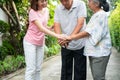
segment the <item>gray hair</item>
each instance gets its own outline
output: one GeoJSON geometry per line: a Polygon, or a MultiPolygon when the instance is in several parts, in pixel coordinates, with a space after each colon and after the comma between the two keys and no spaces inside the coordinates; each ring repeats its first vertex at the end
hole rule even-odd
{"type": "Polygon", "coordinates": [[[98,3],[100,8],[104,7],[103,8],[103,10],[107,12],[109,11],[109,5],[107,1],[105,0],[92,0],[96,3],[98,3]]]}

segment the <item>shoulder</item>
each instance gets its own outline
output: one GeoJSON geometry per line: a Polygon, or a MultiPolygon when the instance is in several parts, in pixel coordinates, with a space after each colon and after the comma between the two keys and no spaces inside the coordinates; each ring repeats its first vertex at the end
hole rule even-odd
{"type": "Polygon", "coordinates": [[[102,11],[100,11],[95,14],[93,16],[92,20],[96,22],[97,24],[97,22],[101,24],[106,22],[106,21],[108,18],[106,12],[102,11]]]}
{"type": "Polygon", "coordinates": [[[55,10],[62,10],[64,6],[61,4],[59,4],[56,8],[55,10]]]}
{"type": "Polygon", "coordinates": [[[84,4],[86,3],[82,0],[78,0],[80,4],[84,4]]]}
{"type": "Polygon", "coordinates": [[[36,14],[38,12],[32,9],[30,9],[29,14],[36,14]]]}
{"type": "Polygon", "coordinates": [[[48,14],[49,14],[49,10],[46,6],[46,8],[44,8],[44,12],[48,14]]]}
{"type": "Polygon", "coordinates": [[[85,2],[81,0],[72,0],[75,2],[73,3],[79,6],[82,5],[85,5],[85,2]]]}
{"type": "Polygon", "coordinates": [[[100,11],[98,15],[99,15],[100,18],[107,18],[108,17],[107,12],[106,12],[102,10],[103,11],[100,11]]]}
{"type": "Polygon", "coordinates": [[[77,8],[81,8],[82,9],[86,8],[86,5],[84,1],[80,0],[73,0],[73,5],[77,7],[77,8]]]}

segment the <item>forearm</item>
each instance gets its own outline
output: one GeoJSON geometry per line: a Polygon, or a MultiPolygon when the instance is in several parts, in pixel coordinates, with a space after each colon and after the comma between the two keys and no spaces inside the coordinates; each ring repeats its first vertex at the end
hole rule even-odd
{"type": "Polygon", "coordinates": [[[75,40],[89,36],[89,33],[88,33],[84,31],[81,32],[77,34],[71,35],[70,38],[71,36],[71,40],[75,40]]]}
{"type": "Polygon", "coordinates": [[[61,30],[60,25],[59,23],[54,23],[54,32],[58,34],[61,34],[61,30]]]}
{"type": "Polygon", "coordinates": [[[33,22],[37,25],[35,26],[38,26],[39,30],[44,33],[52,36],[57,37],[57,35],[53,32],[49,30],[45,27],[43,27],[37,20],[33,22]]]}
{"type": "Polygon", "coordinates": [[[83,17],[79,19],[78,18],[77,24],[75,28],[71,34],[72,35],[79,33],[82,28],[83,27],[85,18],[83,17]]]}

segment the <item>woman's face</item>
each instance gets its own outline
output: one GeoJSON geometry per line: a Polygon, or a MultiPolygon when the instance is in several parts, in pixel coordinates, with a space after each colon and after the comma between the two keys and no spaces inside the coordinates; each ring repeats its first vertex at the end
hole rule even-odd
{"type": "Polygon", "coordinates": [[[72,5],[72,1],[74,0],[60,0],[62,4],[66,9],[70,9],[72,5]]]}
{"type": "Polygon", "coordinates": [[[88,0],[88,5],[91,10],[94,10],[96,8],[97,4],[92,0],[88,0]]]}
{"type": "Polygon", "coordinates": [[[38,6],[39,8],[43,8],[47,6],[47,0],[38,0],[38,6]]]}

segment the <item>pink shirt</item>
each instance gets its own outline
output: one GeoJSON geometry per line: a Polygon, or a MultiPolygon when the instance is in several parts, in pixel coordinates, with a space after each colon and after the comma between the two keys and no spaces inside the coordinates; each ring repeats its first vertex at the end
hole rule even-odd
{"type": "Polygon", "coordinates": [[[35,11],[32,9],[30,10],[29,15],[29,26],[26,34],[24,38],[25,40],[35,45],[37,45],[42,46],[44,42],[44,33],[40,31],[38,27],[33,23],[33,21],[38,20],[41,24],[42,26],[46,27],[47,25],[48,20],[49,12],[47,8],[44,8],[44,14],[39,13],[41,12],[35,11]]]}

